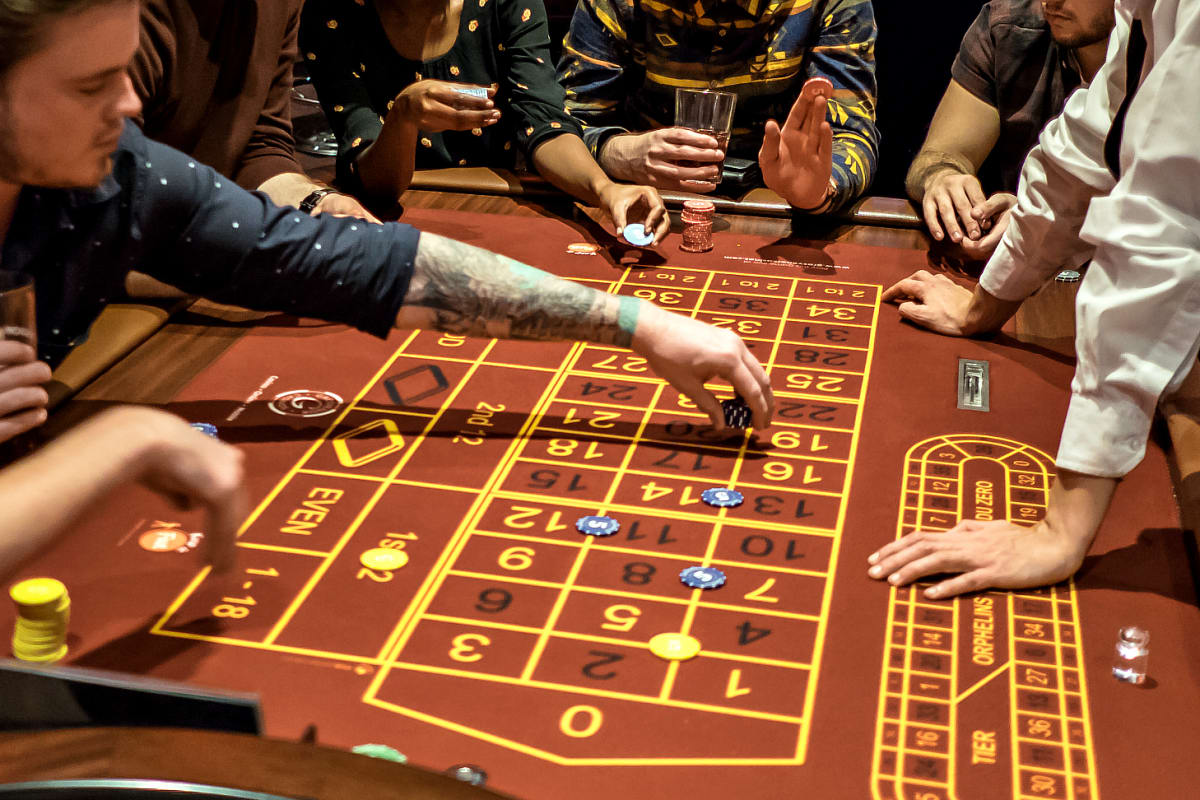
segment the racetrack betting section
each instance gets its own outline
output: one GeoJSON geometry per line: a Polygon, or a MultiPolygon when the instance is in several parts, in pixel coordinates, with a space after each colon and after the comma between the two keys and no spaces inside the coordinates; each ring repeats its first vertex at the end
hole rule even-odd
{"type": "Polygon", "coordinates": [[[715,435],[701,412],[626,350],[588,344],[481,340],[427,331],[398,332],[385,343],[336,326],[275,316],[245,335],[180,394],[170,408],[244,449],[256,506],[239,539],[237,573],[220,579],[201,567],[199,521],[137,491],[119,494],[23,574],[48,574],[67,583],[74,603],[70,662],[262,693],[268,734],[295,737],[311,723],[327,745],[387,744],[433,769],[468,763],[487,773],[492,788],[529,798],[800,796],[942,799],[1122,797],[1168,780],[1142,773],[1130,782],[1130,735],[1196,776],[1185,747],[1154,721],[1200,705],[1188,663],[1198,645],[1194,594],[1161,451],[1127,480],[1080,580],[1048,589],[934,602],[866,579],[865,555],[908,530],[947,530],[960,515],[1034,522],[1044,514],[1072,365],[1007,337],[972,343],[916,331],[879,300],[884,286],[924,264],[924,253],[716,234],[711,254],[678,254],[676,236],[659,252],[621,246],[585,223],[521,219],[459,213],[416,211],[414,223],[542,266],[607,292],[636,296],[740,333],[767,370],[777,397],[776,420],[768,430],[715,435]],[[1116,629],[1140,623],[1153,632],[1152,687],[1120,685],[1107,674],[1116,629]],[[990,412],[957,409],[956,372],[962,356],[990,363],[990,412]],[[714,567],[728,578],[719,589],[690,588],[678,576],[693,566],[714,567]],[[686,659],[656,656],[649,642],[676,633],[699,651],[686,659]],[[577,519],[602,514],[620,523],[611,536],[581,534],[577,519]],[[700,499],[712,487],[736,488],[745,502],[722,509],[700,499]],[[391,550],[386,567],[363,565],[364,552],[391,550]]]}

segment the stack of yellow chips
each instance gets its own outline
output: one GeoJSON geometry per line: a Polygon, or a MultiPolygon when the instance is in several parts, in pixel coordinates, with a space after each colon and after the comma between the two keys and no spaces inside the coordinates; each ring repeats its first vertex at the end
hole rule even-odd
{"type": "Polygon", "coordinates": [[[70,602],[66,587],[62,582],[49,578],[36,578],[23,581],[11,587],[10,595],[18,607],[18,613],[12,643],[13,654],[19,659],[40,662],[54,662],[64,657],[67,652],[66,640],[69,616],[70,602]]]}

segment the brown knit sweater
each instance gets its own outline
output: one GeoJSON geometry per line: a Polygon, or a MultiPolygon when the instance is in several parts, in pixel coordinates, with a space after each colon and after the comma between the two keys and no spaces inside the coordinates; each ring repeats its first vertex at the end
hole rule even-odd
{"type": "Polygon", "coordinates": [[[131,65],[132,82],[144,105],[143,117],[138,120],[149,137],[179,149],[230,177],[246,189],[254,189],[273,176],[286,172],[303,172],[295,158],[290,113],[290,96],[301,0],[143,0],[140,48],[131,65]]]}

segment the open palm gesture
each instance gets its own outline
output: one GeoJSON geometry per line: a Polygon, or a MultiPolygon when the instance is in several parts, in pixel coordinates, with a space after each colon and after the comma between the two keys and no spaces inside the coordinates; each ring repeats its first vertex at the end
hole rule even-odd
{"type": "Polygon", "coordinates": [[[826,118],[826,102],[832,91],[832,84],[825,78],[813,78],[806,82],[799,96],[793,105],[782,129],[775,120],[767,120],[759,160],[765,185],[788,201],[792,206],[803,209],[816,208],[825,200],[832,171],[832,129],[826,118]]]}

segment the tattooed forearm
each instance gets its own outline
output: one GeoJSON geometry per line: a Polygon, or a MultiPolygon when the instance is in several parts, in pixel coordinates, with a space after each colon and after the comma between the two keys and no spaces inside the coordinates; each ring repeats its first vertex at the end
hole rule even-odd
{"type": "Polygon", "coordinates": [[[428,233],[421,234],[411,283],[398,319],[401,327],[424,327],[464,335],[543,340],[576,339],[628,347],[632,341],[641,300],[610,295],[579,285],[494,253],[428,233]]]}
{"type": "Polygon", "coordinates": [[[975,174],[975,168],[971,161],[961,154],[940,151],[922,150],[915,158],[907,174],[906,181],[906,190],[912,199],[919,202],[923,199],[929,178],[937,172],[949,169],[962,174],[975,174]]]}

